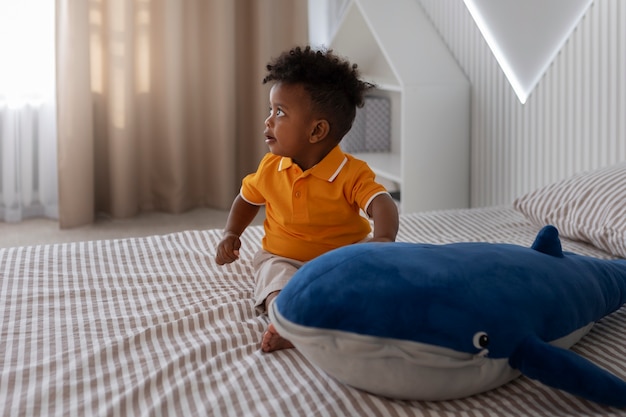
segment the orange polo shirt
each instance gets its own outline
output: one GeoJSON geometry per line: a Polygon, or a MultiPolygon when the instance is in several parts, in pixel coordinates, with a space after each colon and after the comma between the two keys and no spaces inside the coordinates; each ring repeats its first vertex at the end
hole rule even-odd
{"type": "Polygon", "coordinates": [[[313,167],[303,172],[301,168],[290,159],[269,153],[262,159],[256,172],[245,177],[242,182],[241,197],[250,204],[266,206],[265,235],[262,242],[264,249],[274,254],[302,261],[308,261],[330,250],[363,240],[371,231],[369,221],[360,214],[360,209],[366,212],[371,201],[378,195],[387,192],[383,186],[375,182],[375,175],[365,162],[343,153],[338,145],[321,161],[313,167]]]}

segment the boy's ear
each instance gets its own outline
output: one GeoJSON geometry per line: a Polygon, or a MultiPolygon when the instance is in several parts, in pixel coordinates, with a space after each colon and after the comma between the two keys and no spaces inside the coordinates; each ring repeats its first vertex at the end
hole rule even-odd
{"type": "Polygon", "coordinates": [[[310,143],[317,143],[327,138],[330,131],[330,125],[328,121],[324,119],[320,119],[315,122],[311,135],[309,139],[310,143]]]}

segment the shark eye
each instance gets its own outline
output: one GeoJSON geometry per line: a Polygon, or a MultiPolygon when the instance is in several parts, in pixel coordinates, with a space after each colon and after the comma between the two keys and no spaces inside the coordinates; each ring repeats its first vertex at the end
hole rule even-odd
{"type": "Polygon", "coordinates": [[[487,333],[483,332],[477,332],[473,337],[473,344],[476,348],[481,349],[482,349],[486,348],[489,344],[489,337],[487,333]]]}

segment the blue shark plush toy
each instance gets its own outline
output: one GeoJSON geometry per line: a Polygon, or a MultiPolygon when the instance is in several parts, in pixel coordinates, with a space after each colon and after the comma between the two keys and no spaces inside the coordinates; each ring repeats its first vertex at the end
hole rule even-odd
{"type": "Polygon", "coordinates": [[[556,228],[547,226],[540,231],[531,249],[512,244],[462,243],[439,245],[404,243],[368,243],[349,246],[329,252],[303,266],[276,299],[270,310],[270,317],[280,334],[289,340],[315,364],[340,381],[376,394],[402,399],[435,400],[459,398],[495,388],[523,374],[545,384],[608,406],[626,407],[626,382],[597,366],[568,349],[587,333],[596,321],[620,308],[626,301],[626,260],[603,260],[563,252],[556,228]]]}

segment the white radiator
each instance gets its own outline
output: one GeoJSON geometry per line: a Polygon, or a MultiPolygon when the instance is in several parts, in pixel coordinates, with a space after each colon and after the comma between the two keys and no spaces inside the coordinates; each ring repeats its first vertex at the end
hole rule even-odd
{"type": "Polygon", "coordinates": [[[39,102],[21,103],[20,104],[0,102],[0,221],[16,222],[28,217],[42,216],[58,218],[57,176],[56,169],[56,117],[53,105],[39,102]]]}

